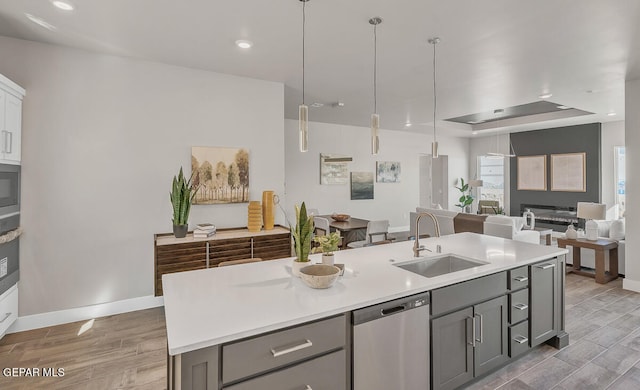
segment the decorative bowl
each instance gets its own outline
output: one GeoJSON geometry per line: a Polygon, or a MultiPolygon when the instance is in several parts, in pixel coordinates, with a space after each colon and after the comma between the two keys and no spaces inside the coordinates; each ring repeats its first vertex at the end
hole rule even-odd
{"type": "Polygon", "coordinates": [[[323,264],[315,264],[304,267],[300,269],[300,277],[307,286],[318,289],[323,289],[331,287],[337,279],[340,273],[340,268],[334,266],[323,264]]]}
{"type": "Polygon", "coordinates": [[[344,222],[350,219],[350,215],[346,214],[337,214],[335,213],[331,215],[331,217],[332,219],[339,222],[344,222]]]}

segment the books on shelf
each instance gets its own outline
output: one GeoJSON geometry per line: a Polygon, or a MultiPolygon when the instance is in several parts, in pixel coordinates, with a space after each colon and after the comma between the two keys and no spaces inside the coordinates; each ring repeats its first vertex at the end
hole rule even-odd
{"type": "Polygon", "coordinates": [[[204,238],[209,237],[215,234],[216,232],[216,226],[210,223],[201,223],[203,224],[198,224],[194,230],[193,233],[194,238],[204,238]]]}

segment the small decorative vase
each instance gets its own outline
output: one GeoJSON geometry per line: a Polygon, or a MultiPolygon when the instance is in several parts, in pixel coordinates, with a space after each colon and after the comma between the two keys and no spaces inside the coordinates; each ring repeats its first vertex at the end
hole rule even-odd
{"type": "Polygon", "coordinates": [[[263,191],[262,200],[262,213],[264,225],[264,230],[272,230],[274,227],[274,191],[269,190],[263,191]]]}
{"type": "Polygon", "coordinates": [[[312,264],[310,261],[301,262],[299,261],[295,261],[294,259],[292,266],[292,274],[297,277],[300,277],[300,269],[312,264]]]}
{"type": "Polygon", "coordinates": [[[262,227],[262,210],[261,205],[259,201],[250,201],[248,207],[248,220],[247,227],[250,232],[259,232],[262,227]]]}
{"type": "Polygon", "coordinates": [[[573,225],[569,225],[565,233],[567,239],[576,239],[578,238],[578,234],[573,225]]]}
{"type": "Polygon", "coordinates": [[[526,209],[524,213],[523,214],[524,220],[524,224],[523,229],[528,230],[533,230],[535,226],[535,216],[533,212],[532,213],[530,209],[526,209]]]}
{"type": "Polygon", "coordinates": [[[188,224],[184,224],[182,225],[173,225],[173,232],[175,237],[178,238],[182,238],[186,237],[188,230],[188,224]]]}
{"type": "Polygon", "coordinates": [[[322,257],[322,263],[328,265],[334,265],[334,260],[335,256],[333,253],[329,254],[324,254],[323,252],[322,257]]]}

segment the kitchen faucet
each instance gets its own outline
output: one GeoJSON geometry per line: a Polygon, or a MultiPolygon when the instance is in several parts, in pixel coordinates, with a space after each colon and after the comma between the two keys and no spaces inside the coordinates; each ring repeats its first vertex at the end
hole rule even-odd
{"type": "MultiPolygon", "coordinates": [[[[422,216],[426,216],[430,217],[433,222],[435,230],[435,236],[440,238],[440,231],[439,224],[435,216],[428,212],[422,212],[417,215],[416,222],[416,235],[413,248],[414,257],[419,257],[420,251],[425,250],[432,251],[427,248],[423,246],[420,246],[419,241],[420,235],[419,222],[422,216]]],[[[438,244],[438,254],[440,251],[440,247],[438,244]]]]}

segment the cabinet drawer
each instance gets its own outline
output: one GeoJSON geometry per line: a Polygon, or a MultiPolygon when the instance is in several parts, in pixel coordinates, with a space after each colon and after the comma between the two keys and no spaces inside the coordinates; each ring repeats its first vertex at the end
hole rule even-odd
{"type": "Polygon", "coordinates": [[[514,357],[519,355],[529,349],[529,325],[528,321],[525,321],[509,328],[509,356],[514,357]]]}
{"type": "Polygon", "coordinates": [[[431,304],[432,316],[436,316],[442,314],[452,311],[456,309],[466,307],[505,294],[507,290],[507,279],[505,271],[449,286],[432,291],[432,302],[431,304]]]}
{"type": "Polygon", "coordinates": [[[345,315],[339,316],[253,338],[223,346],[222,354],[223,360],[222,375],[223,383],[227,383],[276,368],[332,350],[341,348],[345,346],[347,325],[345,315]]]}
{"type": "Polygon", "coordinates": [[[529,286],[529,277],[528,266],[525,266],[508,271],[509,276],[508,279],[508,286],[509,290],[513,291],[529,286]]]}
{"type": "Polygon", "coordinates": [[[510,309],[509,314],[509,320],[510,324],[515,324],[523,320],[528,318],[529,308],[529,292],[528,287],[527,289],[523,289],[513,293],[509,294],[509,305],[510,309]]]}
{"type": "Polygon", "coordinates": [[[16,284],[5,292],[0,300],[0,337],[4,336],[4,335],[11,324],[17,319],[18,315],[18,291],[17,284],[16,284]]]}
{"type": "Polygon", "coordinates": [[[270,389],[293,390],[315,389],[346,390],[346,358],[344,349],[279,371],[278,371],[249,380],[230,386],[225,386],[224,390],[241,390],[270,389]]]}

